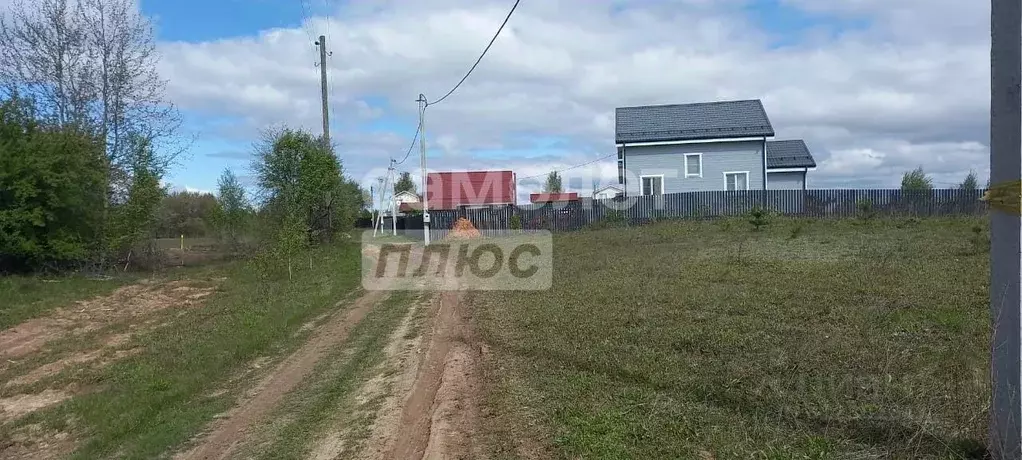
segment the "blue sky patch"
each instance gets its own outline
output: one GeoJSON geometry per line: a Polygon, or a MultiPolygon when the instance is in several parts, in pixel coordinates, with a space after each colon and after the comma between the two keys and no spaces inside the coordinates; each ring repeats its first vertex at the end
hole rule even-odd
{"type": "Polygon", "coordinates": [[[773,37],[770,47],[777,48],[797,45],[810,34],[824,33],[831,38],[836,38],[845,32],[853,30],[862,30],[869,26],[869,20],[844,18],[835,16],[808,12],[798,8],[786,5],[780,0],[753,0],[745,6],[744,11],[748,18],[765,32],[773,37]]]}
{"type": "Polygon", "coordinates": [[[143,13],[153,18],[159,40],[168,41],[202,42],[234,37],[254,35],[261,30],[277,28],[299,27],[303,19],[303,12],[300,0],[284,1],[270,0],[141,0],[141,6],[143,13]]]}

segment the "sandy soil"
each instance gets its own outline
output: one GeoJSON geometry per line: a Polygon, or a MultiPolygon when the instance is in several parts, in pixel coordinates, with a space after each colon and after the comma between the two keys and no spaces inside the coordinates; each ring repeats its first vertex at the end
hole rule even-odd
{"type": "MultiPolygon", "coordinates": [[[[374,418],[374,422],[369,428],[368,445],[376,447],[377,459],[389,441],[393,440],[393,431],[400,417],[402,398],[412,387],[416,375],[415,371],[421,355],[420,344],[423,338],[418,334],[410,334],[414,327],[417,313],[430,305],[420,305],[421,301],[411,306],[400,324],[390,335],[384,350],[384,360],[372,377],[363,383],[354,395],[354,409],[344,417],[345,421],[366,417],[374,418]],[[381,397],[383,401],[376,404],[381,397]]],[[[350,444],[351,432],[364,427],[347,425],[351,422],[338,421],[327,430],[327,434],[314,445],[311,457],[316,460],[328,460],[340,458],[371,458],[364,449],[357,451],[358,447],[350,444]]]]}
{"type": "MultiPolygon", "coordinates": [[[[127,324],[135,332],[140,327],[156,327],[150,322],[153,314],[163,309],[195,307],[215,291],[215,284],[192,281],[176,281],[165,283],[144,282],[123,287],[108,295],[77,302],[72,305],[56,309],[45,316],[32,319],[0,332],[0,371],[7,370],[12,365],[23,362],[32,363],[51,341],[98,330],[114,324],[127,324]]],[[[83,347],[63,353],[56,360],[44,363],[12,376],[2,384],[11,396],[0,398],[0,425],[14,421],[36,411],[60,403],[86,390],[77,386],[37,389],[30,393],[17,393],[19,388],[34,385],[73,366],[101,367],[140,351],[129,346],[133,332],[122,332],[99,337],[95,342],[90,341],[83,347]]],[[[0,439],[0,458],[38,459],[57,458],[73,450],[75,440],[66,433],[48,431],[34,425],[17,429],[9,439],[0,439]]]]}
{"type": "Polygon", "coordinates": [[[169,307],[184,308],[199,304],[203,298],[214,293],[215,286],[197,286],[192,281],[175,281],[161,284],[145,282],[119,288],[111,294],[84,301],[80,301],[69,307],[58,308],[46,316],[29,320],[4,331],[0,331],[0,358],[5,361],[26,356],[43,348],[46,342],[72,334],[80,334],[97,330],[110,324],[132,321],[169,307]]]}
{"type": "Polygon", "coordinates": [[[32,424],[14,434],[9,440],[0,439],[0,458],[7,460],[44,460],[64,458],[73,451],[75,444],[73,439],[67,432],[48,430],[37,424],[32,424]]]}
{"type": "Polygon", "coordinates": [[[480,372],[480,348],[471,324],[471,309],[461,301],[464,293],[452,291],[439,294],[422,362],[411,390],[406,396],[399,422],[392,430],[397,441],[378,458],[397,459],[422,459],[479,458],[483,456],[475,435],[478,427],[480,405],[483,397],[480,372]]]}

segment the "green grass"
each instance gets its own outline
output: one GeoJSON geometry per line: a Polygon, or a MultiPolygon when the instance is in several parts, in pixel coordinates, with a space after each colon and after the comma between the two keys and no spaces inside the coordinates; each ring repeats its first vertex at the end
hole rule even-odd
{"type": "Polygon", "coordinates": [[[117,288],[137,280],[138,274],[118,275],[109,279],[93,279],[82,276],[23,276],[17,275],[0,277],[0,315],[0,330],[6,329],[28,319],[42,315],[55,308],[68,305],[75,301],[109,293],[117,288]]]}
{"type": "Polygon", "coordinates": [[[186,441],[204,427],[214,415],[228,408],[235,400],[237,387],[251,382],[232,382],[231,378],[242,373],[254,358],[280,356],[295,348],[305,337],[296,333],[305,322],[332,308],[336,302],[357,288],[360,278],[358,245],[347,244],[315,250],[315,271],[296,266],[295,280],[289,283],[286,276],[263,280],[253,261],[196,269],[197,277],[204,273],[227,277],[220,292],[210,297],[203,306],[173,318],[171,325],[146,332],[136,339],[144,352],[114,363],[88,382],[78,382],[92,390],[53,408],[37,412],[3,429],[10,430],[29,423],[40,422],[57,429],[67,429],[81,441],[72,458],[153,458],[186,441]],[[211,396],[221,389],[234,390],[217,396],[211,396]]]}
{"type": "Polygon", "coordinates": [[[979,458],[985,441],[989,362],[988,253],[970,241],[976,219],[860,222],[778,220],[760,232],[750,232],[748,222],[670,222],[651,226],[560,234],[554,240],[555,285],[548,291],[477,292],[470,298],[479,313],[479,328],[493,349],[491,412],[498,414],[487,427],[497,458],[514,457],[523,435],[560,458],[752,458],[775,459],[860,458],[979,458]]]}

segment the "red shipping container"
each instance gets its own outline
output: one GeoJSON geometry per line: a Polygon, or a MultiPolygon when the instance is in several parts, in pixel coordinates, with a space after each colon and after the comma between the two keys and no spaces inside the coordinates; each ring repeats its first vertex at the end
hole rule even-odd
{"type": "Polygon", "coordinates": [[[502,171],[465,171],[428,173],[427,178],[427,196],[429,209],[455,209],[459,206],[477,206],[517,204],[516,176],[514,172],[509,170],[502,171]]]}

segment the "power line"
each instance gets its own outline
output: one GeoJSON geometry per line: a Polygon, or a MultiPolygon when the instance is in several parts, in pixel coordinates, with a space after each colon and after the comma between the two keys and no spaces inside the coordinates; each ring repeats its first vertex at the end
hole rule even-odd
{"type": "Polygon", "coordinates": [[[478,65],[491,47],[505,26],[521,0],[516,0],[509,12],[489,43],[476,61],[462,79],[449,91],[442,97],[435,101],[426,103],[427,106],[439,103],[446,99],[449,96],[465,81],[478,65]]]}
{"type": "Polygon", "coordinates": [[[309,19],[311,19],[308,8],[307,7],[306,0],[300,0],[302,11],[302,27],[306,32],[309,37],[310,41],[315,41],[314,35],[312,31],[309,26],[309,19]]]}
{"type": "Polygon", "coordinates": [[[421,123],[420,123],[406,152],[405,156],[401,160],[396,162],[395,165],[399,165],[408,159],[410,153],[416,144],[416,142],[421,131],[421,123]]]}
{"type": "Polygon", "coordinates": [[[551,172],[562,172],[574,169],[591,164],[595,163],[602,160],[609,158],[616,155],[616,152],[602,157],[600,157],[591,161],[573,166],[559,170],[552,171],[540,174],[518,178],[519,181],[548,175],[551,172]]]}
{"type": "MultiPolygon", "coordinates": [[[[335,87],[336,89],[336,77],[334,76],[334,72],[330,71],[328,75],[328,83],[331,94],[336,94],[335,87]]],[[[331,19],[328,14],[326,18],[326,36],[331,38],[331,19]]],[[[335,68],[332,51],[328,53],[330,70],[335,68]]],[[[329,108],[331,120],[337,120],[334,116],[336,111],[332,104],[329,108]]],[[[324,1],[324,7],[329,8],[329,5],[324,1]]]]}

